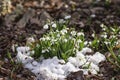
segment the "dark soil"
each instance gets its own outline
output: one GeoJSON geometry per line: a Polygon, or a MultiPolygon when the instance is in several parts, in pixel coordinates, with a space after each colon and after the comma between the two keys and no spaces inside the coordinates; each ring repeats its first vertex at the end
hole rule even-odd
{"type": "MultiPolygon", "coordinates": [[[[68,27],[74,27],[78,30],[79,30],[83,29],[86,35],[86,37],[88,37],[95,31],[98,35],[101,31],[100,24],[106,24],[109,28],[109,26],[113,26],[115,25],[120,26],[120,0],[113,0],[109,3],[105,2],[105,0],[57,0],[22,0],[24,1],[18,0],[12,0],[12,6],[13,8],[11,13],[5,15],[1,15],[0,18],[0,80],[34,80],[34,75],[31,73],[26,69],[25,69],[21,66],[16,68],[15,66],[18,64],[14,63],[16,65],[13,65],[11,59],[8,58],[7,53],[11,53],[12,59],[14,60],[16,55],[16,51],[13,51],[11,46],[18,44],[18,46],[23,45],[21,46],[25,45],[25,43],[28,37],[34,36],[35,39],[39,39],[46,31],[43,28],[43,26],[49,18],[50,21],[55,20],[64,19],[65,16],[70,15],[71,15],[70,21],[68,25],[68,27]]],[[[81,71],[74,74],[72,73],[68,76],[67,80],[73,80],[73,78],[76,78],[74,80],[112,80],[110,79],[115,78],[115,80],[119,80],[120,78],[120,73],[117,71],[113,70],[113,67],[109,62],[105,61],[100,64],[101,69],[100,73],[103,73],[103,75],[97,75],[83,76],[79,76],[79,79],[74,77],[79,75],[80,74],[82,75],[81,71]]]]}

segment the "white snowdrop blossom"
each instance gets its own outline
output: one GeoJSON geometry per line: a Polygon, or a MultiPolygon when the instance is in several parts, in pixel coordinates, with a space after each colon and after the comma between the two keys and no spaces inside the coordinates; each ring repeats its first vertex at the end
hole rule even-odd
{"type": "Polygon", "coordinates": [[[80,35],[84,36],[84,33],[83,32],[79,32],[78,31],[77,36],[82,36],[80,35]]]}
{"type": "Polygon", "coordinates": [[[96,16],[97,15],[93,14],[89,16],[92,18],[95,18],[96,16]]]}
{"type": "Polygon", "coordinates": [[[91,53],[92,51],[90,48],[86,47],[82,49],[81,52],[81,53],[86,54],[87,53],[91,53]]]}
{"type": "Polygon", "coordinates": [[[65,39],[64,38],[64,42],[67,42],[69,40],[65,39]]]}
{"type": "Polygon", "coordinates": [[[107,45],[111,43],[107,41],[106,41],[103,42],[107,45]]]}
{"type": "Polygon", "coordinates": [[[52,25],[53,28],[56,28],[57,26],[54,22],[52,25]]]}
{"type": "Polygon", "coordinates": [[[104,31],[106,31],[106,28],[104,27],[101,29],[104,31]]]}
{"type": "Polygon", "coordinates": [[[115,38],[117,37],[115,35],[111,35],[110,38],[110,39],[115,38]]]}
{"type": "Polygon", "coordinates": [[[49,28],[48,24],[45,24],[43,27],[43,29],[48,29],[49,28]]]}
{"type": "Polygon", "coordinates": [[[76,31],[71,31],[71,33],[74,37],[76,35],[76,31]]]}
{"type": "Polygon", "coordinates": [[[92,37],[95,37],[95,34],[93,32],[92,37]]]}
{"type": "Polygon", "coordinates": [[[66,31],[68,30],[64,29],[60,31],[62,35],[64,35],[68,32],[66,31]]]}
{"type": "Polygon", "coordinates": [[[43,37],[44,38],[40,38],[40,40],[45,41],[47,39],[43,37]]]}
{"type": "Polygon", "coordinates": [[[42,53],[49,52],[49,50],[48,49],[44,49],[43,51],[42,49],[42,53]]]}
{"type": "Polygon", "coordinates": [[[63,19],[59,19],[59,23],[65,23],[65,20],[63,19]]]}
{"type": "Polygon", "coordinates": [[[100,27],[104,28],[106,26],[103,24],[101,24],[100,27]]]}
{"type": "Polygon", "coordinates": [[[81,39],[78,39],[77,42],[80,43],[82,42],[81,39]]]}
{"type": "Polygon", "coordinates": [[[27,42],[25,43],[30,44],[36,41],[35,40],[33,37],[29,37],[28,39],[27,37],[27,42]]]}
{"type": "Polygon", "coordinates": [[[90,46],[92,43],[91,41],[88,42],[90,46]]]}
{"type": "Polygon", "coordinates": [[[44,39],[49,40],[50,40],[50,37],[47,37],[44,39]]]}
{"type": "Polygon", "coordinates": [[[85,40],[84,45],[87,45],[88,43],[88,41],[86,41],[85,40]]]}
{"type": "Polygon", "coordinates": [[[66,8],[70,7],[66,4],[63,6],[66,8]]]}
{"type": "Polygon", "coordinates": [[[107,36],[108,35],[104,34],[100,36],[104,38],[105,38],[106,40],[107,36]]]}
{"type": "Polygon", "coordinates": [[[60,34],[57,34],[58,39],[60,36],[60,34]]]}
{"type": "Polygon", "coordinates": [[[67,15],[66,17],[65,15],[65,19],[70,19],[71,17],[71,15],[67,15]]]}

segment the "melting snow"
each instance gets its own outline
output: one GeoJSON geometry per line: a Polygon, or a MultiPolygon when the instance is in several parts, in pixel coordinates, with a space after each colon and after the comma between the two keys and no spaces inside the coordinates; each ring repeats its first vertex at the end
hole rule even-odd
{"type": "Polygon", "coordinates": [[[36,79],[43,80],[65,80],[66,76],[71,72],[75,72],[81,70],[83,71],[84,75],[88,75],[88,71],[92,73],[90,74],[97,74],[98,71],[99,73],[99,69],[98,65],[100,62],[105,60],[105,56],[102,54],[98,52],[97,52],[93,55],[86,55],[87,52],[91,52],[93,51],[89,48],[83,48],[83,50],[77,52],[75,57],[70,57],[68,58],[68,62],[65,62],[65,61],[61,59],[61,60],[56,57],[56,56],[52,58],[41,60],[43,61],[35,61],[30,55],[31,51],[28,51],[31,49],[28,47],[18,47],[17,49],[17,53],[18,51],[16,58],[17,56],[17,61],[21,62],[23,63],[25,68],[27,68],[37,76],[36,79]]]}

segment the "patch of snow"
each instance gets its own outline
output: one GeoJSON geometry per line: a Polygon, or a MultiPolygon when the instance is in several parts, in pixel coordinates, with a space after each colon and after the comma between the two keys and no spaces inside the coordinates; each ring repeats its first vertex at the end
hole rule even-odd
{"type": "Polygon", "coordinates": [[[98,65],[100,62],[105,60],[105,56],[102,54],[98,52],[97,52],[93,55],[84,55],[88,52],[92,52],[92,50],[91,49],[86,47],[87,48],[83,48],[83,50],[77,52],[75,57],[69,57],[67,62],[63,61],[65,60],[60,59],[59,60],[56,56],[52,58],[47,59],[43,59],[42,62],[37,61],[33,59],[30,55],[26,54],[29,52],[29,47],[18,47],[17,50],[18,52],[16,58],[17,56],[17,61],[22,62],[25,68],[27,68],[36,75],[36,79],[43,80],[65,80],[66,76],[71,72],[75,72],[81,70],[83,71],[84,75],[88,75],[88,72],[91,72],[91,74],[97,74],[99,72],[99,68],[98,65]],[[89,67],[87,68],[84,67],[89,67]]]}

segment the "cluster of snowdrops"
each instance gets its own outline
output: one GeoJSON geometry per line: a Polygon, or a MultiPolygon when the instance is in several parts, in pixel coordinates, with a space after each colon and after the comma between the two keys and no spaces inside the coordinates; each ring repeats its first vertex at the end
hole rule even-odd
{"type": "Polygon", "coordinates": [[[99,37],[94,33],[92,34],[93,40],[86,40],[85,35],[82,30],[78,32],[73,28],[68,28],[65,21],[60,21],[58,22],[50,22],[43,26],[43,28],[48,30],[48,32],[43,35],[38,41],[34,41],[34,39],[33,38],[29,38],[29,42],[28,42],[27,46],[18,47],[17,49],[18,53],[17,56],[17,60],[23,63],[25,68],[27,68],[37,76],[37,79],[44,80],[44,79],[51,80],[65,80],[66,76],[70,74],[72,72],[83,71],[84,75],[89,75],[89,72],[94,75],[94,74],[98,74],[99,70],[99,63],[106,60],[106,57],[102,54],[100,52],[105,52],[105,50],[106,50],[110,51],[112,58],[113,56],[114,61],[112,61],[116,66],[120,66],[119,63],[120,60],[119,55],[115,55],[112,49],[117,45],[119,44],[117,35],[119,34],[120,29],[118,28],[113,28],[107,29],[107,28],[103,23],[101,26],[103,31],[100,35],[100,37],[99,37]],[[99,49],[100,47],[104,48],[100,50],[99,49]],[[100,51],[98,52],[93,52],[97,50],[100,51]],[[109,34],[111,35],[113,36],[109,36],[109,34]],[[90,53],[94,53],[93,55],[90,53]]]}

